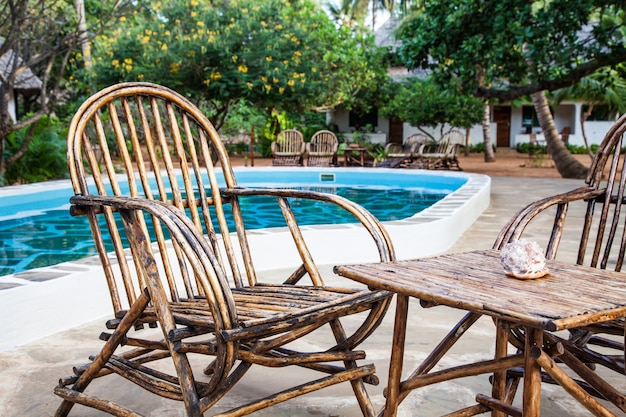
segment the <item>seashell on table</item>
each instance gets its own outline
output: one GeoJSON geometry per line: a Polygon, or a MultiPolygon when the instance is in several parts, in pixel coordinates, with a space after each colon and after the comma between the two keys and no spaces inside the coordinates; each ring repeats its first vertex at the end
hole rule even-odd
{"type": "Polygon", "coordinates": [[[521,279],[533,279],[545,276],[549,271],[546,266],[546,260],[543,251],[536,242],[520,239],[506,244],[501,251],[500,260],[502,266],[506,274],[513,277],[521,279]]]}

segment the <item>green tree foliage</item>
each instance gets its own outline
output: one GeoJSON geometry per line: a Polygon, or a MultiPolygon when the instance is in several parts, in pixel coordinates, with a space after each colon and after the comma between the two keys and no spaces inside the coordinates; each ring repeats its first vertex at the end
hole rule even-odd
{"type": "Polygon", "coordinates": [[[400,31],[399,36],[403,43],[400,52],[408,67],[422,67],[431,69],[438,83],[445,84],[453,83],[458,88],[480,97],[510,100],[545,90],[552,91],[571,84],[602,67],[626,61],[626,47],[624,43],[624,4],[620,1],[590,0],[575,1],[563,0],[542,1],[506,0],[496,2],[483,0],[431,0],[425,4],[424,12],[413,16],[400,31]]]}
{"type": "Polygon", "coordinates": [[[98,39],[93,49],[95,78],[100,86],[122,81],[149,81],[163,84],[182,92],[204,107],[218,128],[222,126],[233,103],[243,100],[269,114],[273,110],[296,110],[328,108],[341,104],[349,107],[358,101],[360,93],[366,90],[375,90],[386,76],[383,53],[374,46],[372,36],[361,31],[353,32],[346,27],[338,29],[316,1],[308,0],[286,2],[279,0],[232,0],[216,6],[205,0],[172,0],[151,3],[139,13],[121,20],[114,31],[98,39]]]}
{"type": "Polygon", "coordinates": [[[381,114],[390,117],[396,117],[418,127],[424,126],[433,128],[441,125],[448,124],[453,127],[468,128],[481,122],[484,114],[484,105],[483,101],[472,96],[458,94],[450,90],[446,91],[429,80],[410,79],[405,82],[396,84],[395,91],[387,105],[381,109],[381,114]]]}
{"type": "Polygon", "coordinates": [[[551,115],[545,93],[570,85],[600,68],[626,61],[626,46],[624,42],[624,5],[621,1],[587,0],[573,2],[568,0],[535,1],[519,0],[504,0],[496,2],[484,0],[432,0],[426,3],[422,13],[416,14],[406,21],[398,36],[403,43],[399,52],[407,66],[431,69],[435,82],[482,98],[506,101],[531,95],[542,129],[555,164],[562,176],[570,178],[583,178],[588,170],[572,157],[561,140],[551,115]]]}
{"type": "Polygon", "coordinates": [[[5,173],[5,184],[41,182],[51,179],[67,178],[66,145],[67,125],[55,117],[42,116],[33,127],[27,127],[9,134],[6,141],[6,153],[12,154],[22,147],[29,134],[34,138],[29,141],[27,151],[24,155],[9,166],[5,173]],[[28,132],[32,128],[34,132],[28,132]]]}

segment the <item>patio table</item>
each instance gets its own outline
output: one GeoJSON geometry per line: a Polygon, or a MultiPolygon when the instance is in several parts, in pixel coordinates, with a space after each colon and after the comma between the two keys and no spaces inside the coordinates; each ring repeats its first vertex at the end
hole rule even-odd
{"type": "Polygon", "coordinates": [[[344,167],[351,165],[366,166],[366,162],[367,148],[363,147],[346,147],[342,149],[344,153],[344,167]]]}
{"type": "Polygon", "coordinates": [[[577,382],[556,364],[555,356],[586,381],[585,388],[591,388],[625,412],[626,397],[579,361],[551,336],[553,332],[616,319],[626,316],[626,274],[550,261],[546,262],[550,272],[542,278],[525,280],[507,277],[500,264],[499,250],[482,250],[408,261],[334,266],[335,273],[375,288],[396,292],[396,307],[393,339],[385,406],[378,415],[395,416],[399,404],[413,389],[458,378],[484,374],[493,374],[491,395],[477,394],[475,403],[448,416],[470,416],[490,411],[494,417],[507,415],[533,417],[540,415],[540,402],[542,370],[596,416],[615,416],[613,412],[593,397],[577,382]],[[442,305],[468,312],[408,378],[401,380],[402,374],[409,296],[418,299],[423,307],[442,305]],[[431,372],[438,362],[481,315],[491,317],[495,324],[495,357],[431,372]],[[511,404],[518,384],[508,371],[521,368],[523,372],[522,409],[511,404]],[[509,338],[512,329],[520,330],[524,336],[523,347],[513,354],[509,354],[509,338]]]}

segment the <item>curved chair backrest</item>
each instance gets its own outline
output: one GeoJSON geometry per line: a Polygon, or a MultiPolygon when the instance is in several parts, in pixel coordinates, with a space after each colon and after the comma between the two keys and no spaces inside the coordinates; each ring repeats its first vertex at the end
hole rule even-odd
{"type": "Polygon", "coordinates": [[[276,140],[272,142],[271,146],[274,165],[302,165],[305,148],[304,138],[302,133],[294,129],[287,129],[280,132],[279,133],[276,140]]]}
{"type": "MultiPolygon", "coordinates": [[[[626,115],[623,115],[610,129],[601,143],[593,160],[584,185],[569,192],[546,198],[531,204],[519,211],[502,230],[493,247],[500,248],[507,242],[520,238],[531,222],[543,212],[550,208],[554,208],[554,222],[547,228],[552,231],[546,241],[546,257],[552,259],[556,258],[561,241],[578,242],[575,262],[601,268],[610,268],[620,271],[623,265],[626,246],[624,212],[626,177],[626,166],[624,162],[624,133],[626,129],[626,115]],[[577,217],[572,215],[567,217],[568,212],[580,213],[581,223],[575,223],[577,217]]],[[[546,231],[546,223],[541,223],[541,229],[546,231]]]]}
{"type": "Polygon", "coordinates": [[[338,138],[332,131],[326,130],[322,130],[315,133],[312,137],[310,142],[306,144],[307,155],[307,166],[328,166],[332,165],[334,159],[338,148],[338,138]]]}
{"type": "MultiPolygon", "coordinates": [[[[185,263],[180,246],[171,247],[167,240],[170,232],[161,222],[138,213],[145,235],[151,237],[158,247],[154,255],[167,278],[168,291],[172,300],[202,295],[212,290],[222,302],[232,303],[227,275],[231,277],[234,286],[241,286],[255,282],[252,260],[245,244],[246,236],[238,202],[234,198],[228,205],[224,200],[219,188],[237,188],[226,149],[210,121],[188,100],[168,88],[146,83],[123,83],[104,89],[87,100],[78,110],[71,123],[68,136],[68,163],[75,194],[83,196],[95,195],[126,196],[171,203],[188,215],[197,230],[208,235],[213,259],[213,289],[203,288],[191,268],[190,261],[185,263]],[[235,245],[230,238],[231,227],[226,222],[226,216],[232,217],[241,242],[235,245]],[[219,179],[215,168],[219,163],[223,179],[219,179]],[[241,264],[246,266],[242,273],[241,264]]],[[[118,214],[107,207],[86,212],[109,286],[115,312],[123,310],[127,304],[133,304],[143,286],[141,276],[132,272],[136,265],[129,261],[124,250],[125,231],[118,214]],[[115,253],[115,262],[106,253],[111,251],[115,253]]]]}

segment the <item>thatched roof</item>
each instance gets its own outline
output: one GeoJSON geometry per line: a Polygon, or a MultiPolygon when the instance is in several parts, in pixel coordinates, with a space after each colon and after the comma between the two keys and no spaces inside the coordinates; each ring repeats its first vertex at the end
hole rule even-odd
{"type": "MultiPolygon", "coordinates": [[[[396,18],[390,18],[374,32],[376,46],[389,48],[392,53],[395,53],[402,43],[395,38],[395,32],[400,23],[400,20],[396,18]]],[[[406,67],[402,66],[402,67],[397,66],[388,68],[388,73],[394,81],[401,81],[409,77],[427,78],[429,71],[419,68],[414,69],[409,71],[406,67]]]]}
{"type": "MultiPolygon", "coordinates": [[[[32,72],[30,68],[25,68],[20,71],[15,80],[14,87],[15,91],[26,95],[38,93],[41,89],[43,84],[41,80],[32,72]]],[[[19,57],[15,51],[10,50],[0,57],[0,71],[4,77],[8,77],[15,68],[23,67],[25,64],[23,60],[19,57]]],[[[0,48],[4,42],[4,39],[0,39],[0,48]]]]}

